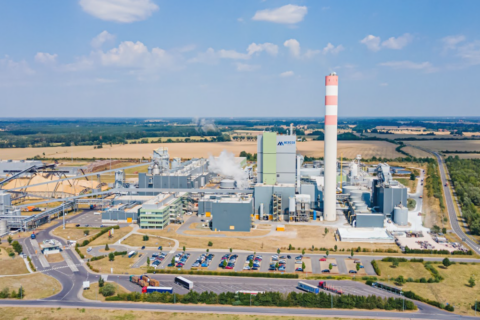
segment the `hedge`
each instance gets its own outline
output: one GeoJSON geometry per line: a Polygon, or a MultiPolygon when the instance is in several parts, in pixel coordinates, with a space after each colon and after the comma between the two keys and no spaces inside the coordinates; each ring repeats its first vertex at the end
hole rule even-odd
{"type": "Polygon", "coordinates": [[[96,234],[91,238],[89,240],[85,240],[78,246],[81,247],[87,246],[87,245],[101,236],[106,233],[113,228],[113,229],[117,229],[121,228],[117,225],[115,226],[103,228],[100,232],[96,234]]]}
{"type": "Polygon", "coordinates": [[[162,269],[158,270],[152,269],[147,269],[147,273],[171,274],[178,274],[201,275],[223,276],[244,277],[253,277],[276,278],[292,278],[296,279],[300,276],[297,274],[292,274],[270,273],[256,273],[232,272],[210,271],[177,270],[177,269],[168,270],[162,269]]]}
{"type": "Polygon", "coordinates": [[[76,242],[75,249],[75,250],[79,255],[83,260],[85,257],[78,248],[79,248],[79,244],[77,243],[76,242]]]}
{"type": "Polygon", "coordinates": [[[453,255],[473,255],[473,251],[471,250],[466,251],[468,252],[460,251],[455,251],[451,252],[447,250],[438,250],[418,249],[411,249],[407,247],[406,246],[405,249],[404,253],[407,254],[434,254],[453,255]]]}
{"type": "MultiPolygon", "coordinates": [[[[374,259],[371,263],[371,264],[374,269],[375,273],[379,276],[381,276],[381,270],[378,265],[376,261],[374,259]]],[[[382,260],[383,262],[383,259],[382,260]]]]}
{"type": "Polygon", "coordinates": [[[401,298],[384,298],[376,296],[334,295],[322,291],[318,294],[310,293],[301,293],[291,292],[287,294],[278,292],[267,292],[254,295],[230,292],[217,294],[213,292],[204,292],[200,293],[193,291],[183,295],[179,294],[161,293],[155,292],[147,294],[142,294],[138,292],[119,294],[115,296],[106,298],[106,301],[121,301],[150,302],[171,303],[175,302],[185,304],[208,304],[256,306],[295,307],[318,308],[328,308],[351,309],[355,308],[362,309],[403,310],[404,305],[406,310],[417,310],[416,306],[412,301],[401,298]]]}
{"type": "Polygon", "coordinates": [[[416,258],[408,259],[401,257],[386,257],[381,260],[383,262],[392,262],[395,260],[399,262],[424,262],[424,259],[422,258],[416,258]]]}
{"type": "Polygon", "coordinates": [[[36,272],[36,269],[32,262],[30,257],[28,256],[27,255],[27,259],[29,263],[30,268],[35,272],[36,272]]]}

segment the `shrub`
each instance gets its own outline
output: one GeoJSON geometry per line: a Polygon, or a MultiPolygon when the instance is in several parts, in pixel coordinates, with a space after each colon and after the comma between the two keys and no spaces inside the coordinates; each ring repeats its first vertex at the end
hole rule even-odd
{"type": "Polygon", "coordinates": [[[374,270],[378,276],[381,276],[381,271],[379,267],[378,266],[377,262],[374,259],[371,264],[373,265],[371,266],[375,269],[374,270]]]}
{"type": "Polygon", "coordinates": [[[115,293],[116,289],[114,285],[110,283],[106,283],[100,290],[100,292],[103,296],[107,297],[109,296],[113,296],[115,293]]]}
{"type": "Polygon", "coordinates": [[[213,244],[210,240],[208,243],[208,247],[209,245],[210,247],[214,245],[213,244]]]}

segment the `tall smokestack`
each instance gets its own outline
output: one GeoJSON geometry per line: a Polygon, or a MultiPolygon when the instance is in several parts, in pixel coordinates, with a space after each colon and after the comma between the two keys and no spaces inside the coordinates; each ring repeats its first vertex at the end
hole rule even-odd
{"type": "Polygon", "coordinates": [[[293,123],[291,123],[290,126],[290,135],[293,135],[293,123]]]}
{"type": "Polygon", "coordinates": [[[324,175],[325,179],[324,198],[324,217],[325,221],[336,221],[336,186],[337,166],[336,162],[337,154],[337,119],[338,97],[338,77],[334,71],[331,74],[325,77],[326,92],[325,101],[325,127],[324,144],[325,148],[324,157],[324,175]]]}

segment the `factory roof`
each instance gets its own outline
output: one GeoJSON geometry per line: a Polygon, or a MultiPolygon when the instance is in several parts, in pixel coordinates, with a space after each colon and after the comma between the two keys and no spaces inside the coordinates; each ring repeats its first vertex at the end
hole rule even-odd
{"type": "Polygon", "coordinates": [[[385,228],[338,228],[338,233],[343,241],[376,241],[394,240],[393,236],[389,234],[385,228]]]}
{"type": "Polygon", "coordinates": [[[180,197],[185,195],[187,193],[185,192],[179,192],[178,194],[172,193],[160,193],[159,195],[152,199],[146,202],[142,205],[142,209],[147,209],[154,210],[159,209],[170,204],[174,201],[180,197]]]}

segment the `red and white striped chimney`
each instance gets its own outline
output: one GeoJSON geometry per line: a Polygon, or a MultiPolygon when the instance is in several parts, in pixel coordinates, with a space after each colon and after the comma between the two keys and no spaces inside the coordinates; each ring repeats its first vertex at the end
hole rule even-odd
{"type": "Polygon", "coordinates": [[[331,74],[325,77],[326,92],[325,101],[325,113],[324,146],[324,173],[325,183],[323,199],[324,199],[324,217],[325,221],[336,221],[336,208],[337,164],[337,120],[338,98],[338,77],[334,71],[331,74]]]}

